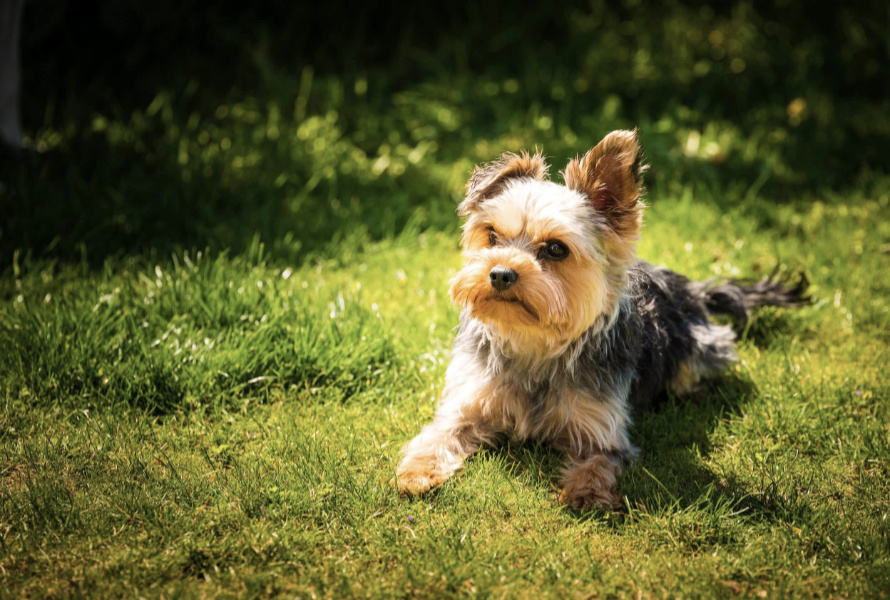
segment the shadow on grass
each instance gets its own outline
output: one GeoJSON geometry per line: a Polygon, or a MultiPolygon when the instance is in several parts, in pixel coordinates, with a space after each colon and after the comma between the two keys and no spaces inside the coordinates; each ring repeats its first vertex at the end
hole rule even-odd
{"type": "MultiPolygon", "coordinates": [[[[636,415],[631,438],[641,449],[639,458],[626,466],[619,483],[619,493],[627,504],[614,513],[595,509],[584,512],[567,511],[579,521],[607,517],[607,522],[617,525],[626,522],[627,517],[680,515],[687,520],[743,515],[770,523],[799,522],[807,519],[811,510],[799,497],[796,484],[778,464],[759,464],[760,479],[755,488],[702,466],[702,459],[712,452],[710,437],[720,421],[744,411],[745,402],[758,392],[750,380],[729,374],[707,386],[698,397],[679,399],[666,397],[658,408],[636,415]]],[[[555,491],[558,487],[564,460],[562,454],[534,441],[505,443],[493,450],[494,454],[505,461],[511,476],[525,479],[543,491],[555,491]]],[[[717,523],[709,535],[687,535],[685,541],[692,544],[729,543],[733,534],[726,525],[717,523]]]]}

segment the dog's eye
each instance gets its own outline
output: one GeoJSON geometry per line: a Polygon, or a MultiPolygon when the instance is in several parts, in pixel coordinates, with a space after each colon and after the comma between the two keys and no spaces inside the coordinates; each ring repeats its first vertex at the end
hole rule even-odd
{"type": "Polygon", "coordinates": [[[567,246],[561,242],[557,241],[550,241],[542,248],[541,255],[545,258],[552,260],[561,260],[568,256],[569,251],[567,246]]]}
{"type": "Polygon", "coordinates": [[[494,230],[490,230],[489,235],[489,243],[492,247],[497,245],[497,235],[495,231],[494,230]]]}

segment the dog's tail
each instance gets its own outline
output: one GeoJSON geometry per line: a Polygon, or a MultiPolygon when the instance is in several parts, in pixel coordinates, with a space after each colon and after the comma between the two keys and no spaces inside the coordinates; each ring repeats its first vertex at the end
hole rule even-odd
{"type": "Polygon", "coordinates": [[[759,306],[797,307],[810,303],[810,298],[807,292],[809,284],[805,274],[801,272],[792,276],[781,276],[776,270],[770,275],[758,281],[742,279],[710,279],[703,282],[690,282],[690,289],[694,295],[702,299],[710,313],[730,315],[740,329],[744,329],[750,317],[750,310],[759,306]]]}

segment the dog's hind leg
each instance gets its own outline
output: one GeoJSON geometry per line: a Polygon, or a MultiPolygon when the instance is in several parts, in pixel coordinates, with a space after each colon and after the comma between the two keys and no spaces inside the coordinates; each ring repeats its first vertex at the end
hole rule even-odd
{"type": "Polygon", "coordinates": [[[668,389],[676,395],[684,395],[696,391],[701,380],[718,375],[737,359],[735,344],[736,335],[730,326],[708,323],[691,325],[690,330],[694,343],[692,353],[688,358],[681,362],[677,373],[668,385],[668,389]]]}

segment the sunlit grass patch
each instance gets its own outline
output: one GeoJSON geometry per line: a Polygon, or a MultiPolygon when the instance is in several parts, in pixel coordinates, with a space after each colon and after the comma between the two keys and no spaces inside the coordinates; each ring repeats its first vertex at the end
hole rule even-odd
{"type": "MultiPolygon", "coordinates": [[[[8,286],[1,326],[10,360],[3,364],[2,495],[3,563],[10,584],[27,593],[98,589],[112,594],[124,584],[193,595],[203,588],[241,593],[403,594],[487,593],[523,596],[531,585],[553,595],[634,588],[660,594],[808,593],[832,590],[854,595],[873,593],[884,585],[888,532],[883,500],[887,492],[887,387],[881,375],[887,344],[862,323],[886,322],[880,279],[868,279],[885,257],[871,253],[839,276],[832,266],[838,254],[859,255],[850,247],[818,249],[797,231],[776,239],[761,232],[761,218],[698,198],[655,197],[648,213],[642,256],[696,276],[763,274],[778,265],[805,269],[814,281],[814,305],[797,311],[762,311],[741,346],[738,368],[707,386],[702,396],[638,416],[633,434],[643,453],[620,480],[625,509],[576,515],[557,502],[560,458],[544,446],[507,441],[472,458],[464,472],[428,498],[402,500],[389,486],[401,447],[433,413],[457,316],[445,292],[460,259],[453,235],[428,232],[377,243],[358,241],[325,258],[294,265],[255,253],[239,257],[190,252],[149,260],[109,260],[101,271],[25,262],[8,286]]],[[[855,237],[868,202],[819,222],[806,211],[796,213],[839,239],[855,237]]],[[[794,217],[776,210],[775,222],[794,217]]]]}

